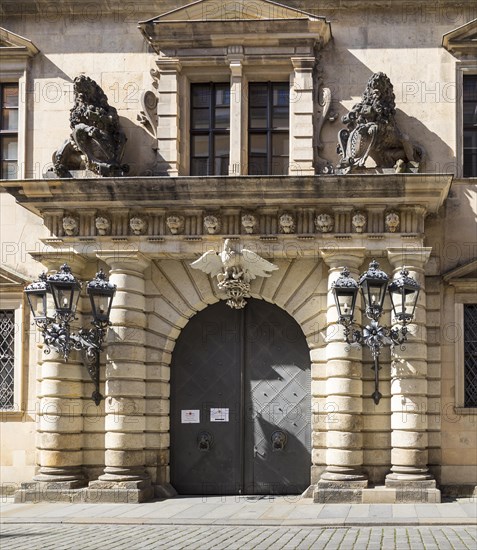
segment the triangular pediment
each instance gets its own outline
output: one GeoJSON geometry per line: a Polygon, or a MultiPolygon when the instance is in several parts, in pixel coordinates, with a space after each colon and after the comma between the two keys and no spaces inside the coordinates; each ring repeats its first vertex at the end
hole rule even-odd
{"type": "Polygon", "coordinates": [[[252,2],[249,0],[222,0],[220,3],[215,0],[198,0],[187,5],[165,13],[150,20],[155,22],[164,21],[191,21],[258,20],[295,19],[321,19],[313,15],[269,0],[255,0],[252,2]]]}
{"type": "Polygon", "coordinates": [[[239,45],[244,46],[279,46],[288,40],[298,47],[307,45],[312,47],[317,43],[324,47],[331,39],[331,27],[324,17],[319,17],[297,9],[286,6],[270,0],[221,0],[199,0],[137,24],[146,40],[157,53],[169,56],[174,50],[216,48],[239,45]]]}
{"type": "Polygon", "coordinates": [[[30,282],[25,276],[17,272],[11,268],[5,267],[0,267],[0,288],[10,287],[15,286],[22,287],[26,284],[30,282]]]}
{"type": "Polygon", "coordinates": [[[39,51],[33,43],[32,41],[2,27],[0,27],[0,53],[4,55],[11,53],[18,53],[30,56],[36,55],[39,51]]]}
{"type": "Polygon", "coordinates": [[[469,55],[477,57],[477,18],[465,24],[445,34],[443,37],[442,45],[451,53],[458,56],[469,55]]]}
{"type": "Polygon", "coordinates": [[[471,292],[477,295],[477,258],[460,266],[454,268],[445,274],[444,274],[443,278],[446,282],[455,287],[458,291],[465,292],[471,292]]]}

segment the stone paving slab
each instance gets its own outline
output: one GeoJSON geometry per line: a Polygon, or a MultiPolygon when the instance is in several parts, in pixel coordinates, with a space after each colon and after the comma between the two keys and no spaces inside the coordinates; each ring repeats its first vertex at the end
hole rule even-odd
{"type": "Polygon", "coordinates": [[[0,503],[0,521],[4,523],[52,523],[111,524],[204,525],[299,526],[319,525],[323,526],[404,525],[477,525],[477,499],[460,499],[456,502],[439,504],[314,504],[311,499],[296,500],[281,497],[257,499],[241,497],[178,497],[173,499],[137,504],[116,503],[118,504],[50,503],[17,504],[10,502],[0,503]]]}

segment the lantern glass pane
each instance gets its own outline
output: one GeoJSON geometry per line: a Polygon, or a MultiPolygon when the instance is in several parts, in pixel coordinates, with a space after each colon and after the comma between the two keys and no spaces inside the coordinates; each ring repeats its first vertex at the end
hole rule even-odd
{"type": "Polygon", "coordinates": [[[91,304],[93,312],[93,316],[96,320],[103,321],[107,321],[109,317],[109,310],[110,296],[104,294],[96,293],[90,293],[91,304]]]}
{"type": "Polygon", "coordinates": [[[339,308],[339,312],[341,316],[346,317],[352,317],[353,315],[354,306],[355,292],[341,291],[338,296],[339,308]]]}
{"type": "Polygon", "coordinates": [[[40,293],[36,293],[28,292],[27,296],[32,313],[35,319],[40,318],[46,318],[47,314],[47,310],[46,307],[47,303],[46,296],[46,292],[40,293]]]}

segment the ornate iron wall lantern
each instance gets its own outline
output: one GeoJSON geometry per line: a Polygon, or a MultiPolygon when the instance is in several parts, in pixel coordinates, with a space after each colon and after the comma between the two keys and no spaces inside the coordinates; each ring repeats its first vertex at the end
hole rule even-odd
{"type": "Polygon", "coordinates": [[[379,391],[379,356],[382,347],[388,345],[392,347],[396,345],[402,346],[407,339],[407,325],[413,320],[420,289],[418,282],[410,276],[407,270],[402,270],[399,277],[395,279],[389,284],[389,276],[379,268],[379,264],[374,259],[370,264],[368,269],[357,282],[351,277],[349,270],[345,267],[342,271],[340,276],[332,285],[332,289],[338,314],[338,323],[344,327],[344,335],[347,343],[366,344],[370,349],[374,360],[375,390],[371,396],[377,405],[383,395],[379,391]],[[379,319],[382,314],[387,289],[391,299],[395,319],[400,323],[399,327],[388,328],[379,324],[379,319]],[[361,328],[354,322],[354,313],[359,287],[361,290],[365,305],[365,313],[371,323],[361,328]]]}
{"type": "Polygon", "coordinates": [[[75,319],[77,305],[81,291],[81,283],[75,278],[67,264],[63,264],[57,273],[47,277],[44,272],[39,276],[39,280],[32,283],[24,289],[36,324],[41,331],[46,348],[45,353],[49,353],[52,347],[63,355],[66,362],[72,350],[80,350],[84,352],[86,365],[95,388],[92,397],[97,406],[103,398],[99,390],[99,382],[100,354],[106,334],[106,330],[110,323],[109,319],[113,298],[116,291],[116,286],[108,281],[103,271],[99,271],[93,280],[87,283],[86,290],[90,300],[93,318],[92,322],[93,328],[89,329],[81,329],[76,333],[71,332],[70,323],[75,319]]]}

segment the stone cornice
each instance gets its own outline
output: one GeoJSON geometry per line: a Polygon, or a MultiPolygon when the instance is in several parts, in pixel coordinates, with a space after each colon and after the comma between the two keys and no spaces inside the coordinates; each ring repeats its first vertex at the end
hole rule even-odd
{"type": "Polygon", "coordinates": [[[342,176],[290,176],[254,177],[250,176],[200,177],[145,177],[74,179],[5,180],[1,185],[23,206],[36,214],[52,208],[77,210],[87,208],[106,209],[122,207],[131,208],[163,208],[186,209],[191,207],[208,208],[231,207],[235,206],[253,208],[267,206],[287,207],[291,204],[301,207],[332,206],[353,204],[355,208],[383,204],[389,207],[419,206],[429,213],[436,213],[446,198],[452,182],[452,174],[357,174],[342,176]]]}
{"type": "MultiPolygon", "coordinates": [[[[416,9],[421,6],[430,6],[434,9],[448,7],[462,8],[463,0],[420,0],[418,3],[412,0],[335,0],[331,3],[327,0],[278,0],[280,4],[314,13],[321,12],[323,16],[329,11],[372,8],[393,10],[404,6],[411,10],[416,9]]],[[[42,13],[50,17],[59,15],[78,14],[88,17],[88,10],[92,10],[91,0],[67,0],[55,3],[53,7],[51,0],[2,0],[0,13],[6,16],[26,16],[30,15],[37,16],[42,13]]],[[[175,8],[189,4],[193,0],[151,0],[147,2],[111,2],[107,0],[98,0],[93,4],[104,15],[124,14],[128,16],[128,20],[134,17],[138,20],[169,11],[175,8]]]]}

